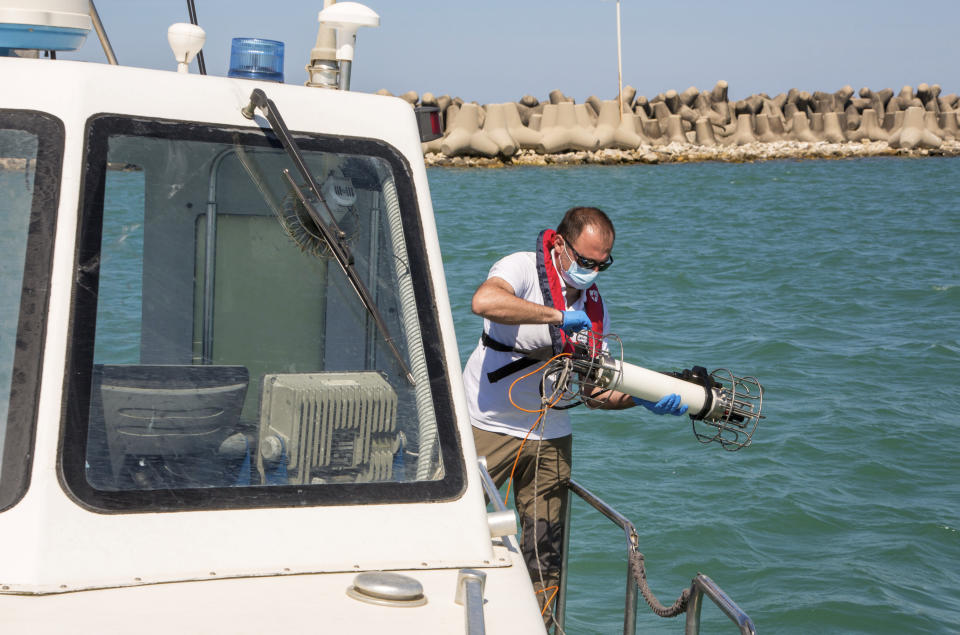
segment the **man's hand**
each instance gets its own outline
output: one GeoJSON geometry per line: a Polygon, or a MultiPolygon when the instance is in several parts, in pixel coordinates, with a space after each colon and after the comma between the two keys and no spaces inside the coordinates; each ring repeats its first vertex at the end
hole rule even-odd
{"type": "Polygon", "coordinates": [[[585,311],[573,310],[562,311],[563,317],[561,327],[564,332],[568,334],[584,330],[592,329],[592,324],[585,311]]]}
{"type": "Polygon", "coordinates": [[[656,403],[635,397],[633,397],[633,401],[638,405],[644,406],[652,412],[659,415],[668,414],[678,416],[686,413],[688,409],[687,405],[681,405],[682,399],[679,394],[668,394],[656,403]]]}

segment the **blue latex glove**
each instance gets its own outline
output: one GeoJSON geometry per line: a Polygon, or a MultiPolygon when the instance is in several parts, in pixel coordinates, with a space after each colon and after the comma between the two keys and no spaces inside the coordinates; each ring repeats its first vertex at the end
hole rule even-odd
{"type": "Polygon", "coordinates": [[[592,329],[592,324],[588,316],[584,311],[576,310],[563,311],[563,319],[561,327],[564,332],[568,334],[579,331],[592,329]]]}
{"type": "Polygon", "coordinates": [[[656,403],[635,397],[631,397],[637,405],[644,406],[652,412],[659,415],[668,414],[678,416],[686,413],[688,409],[687,405],[681,405],[682,398],[677,394],[668,394],[656,403]]]}

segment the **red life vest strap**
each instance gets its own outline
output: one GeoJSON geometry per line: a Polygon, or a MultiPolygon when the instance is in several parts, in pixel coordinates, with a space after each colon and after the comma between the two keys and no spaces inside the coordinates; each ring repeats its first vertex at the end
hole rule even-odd
{"type": "MultiPolygon", "coordinates": [[[[545,304],[561,311],[567,311],[563,284],[551,253],[556,241],[557,232],[547,228],[541,232],[537,241],[537,273],[545,304]]],[[[592,324],[592,335],[590,339],[592,352],[598,352],[599,339],[603,336],[603,322],[604,312],[603,301],[595,284],[585,290],[585,311],[592,324]]],[[[550,325],[550,330],[554,353],[572,352],[572,346],[567,335],[558,326],[550,325]]]]}

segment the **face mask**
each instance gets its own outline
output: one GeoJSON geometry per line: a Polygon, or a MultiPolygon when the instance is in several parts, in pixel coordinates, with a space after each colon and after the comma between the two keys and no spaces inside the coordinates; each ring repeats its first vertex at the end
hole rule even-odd
{"type": "Polygon", "coordinates": [[[595,281],[600,271],[581,267],[575,260],[572,260],[569,267],[565,270],[560,271],[561,275],[566,283],[580,290],[584,290],[590,287],[595,281]]]}

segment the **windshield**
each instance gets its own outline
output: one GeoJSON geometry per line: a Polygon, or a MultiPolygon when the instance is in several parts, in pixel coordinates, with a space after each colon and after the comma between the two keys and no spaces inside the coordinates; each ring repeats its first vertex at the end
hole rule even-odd
{"type": "Polygon", "coordinates": [[[45,316],[48,297],[52,240],[59,193],[59,178],[64,136],[62,124],[55,118],[44,113],[0,110],[0,509],[6,509],[19,499],[26,487],[30,466],[29,459],[33,442],[45,316]]]}
{"type": "Polygon", "coordinates": [[[459,494],[462,472],[445,369],[436,345],[439,335],[413,189],[400,155],[381,142],[297,135],[297,142],[324,198],[311,201],[348,256],[348,267],[337,262],[316,220],[299,199],[305,190],[289,157],[273,136],[262,132],[101,116],[91,121],[85,180],[89,185],[83,207],[71,358],[70,413],[63,459],[69,487],[95,508],[154,509],[435,500],[459,494]],[[301,191],[289,183],[283,172],[289,170],[301,191]],[[362,302],[357,284],[373,303],[362,302]]]}

